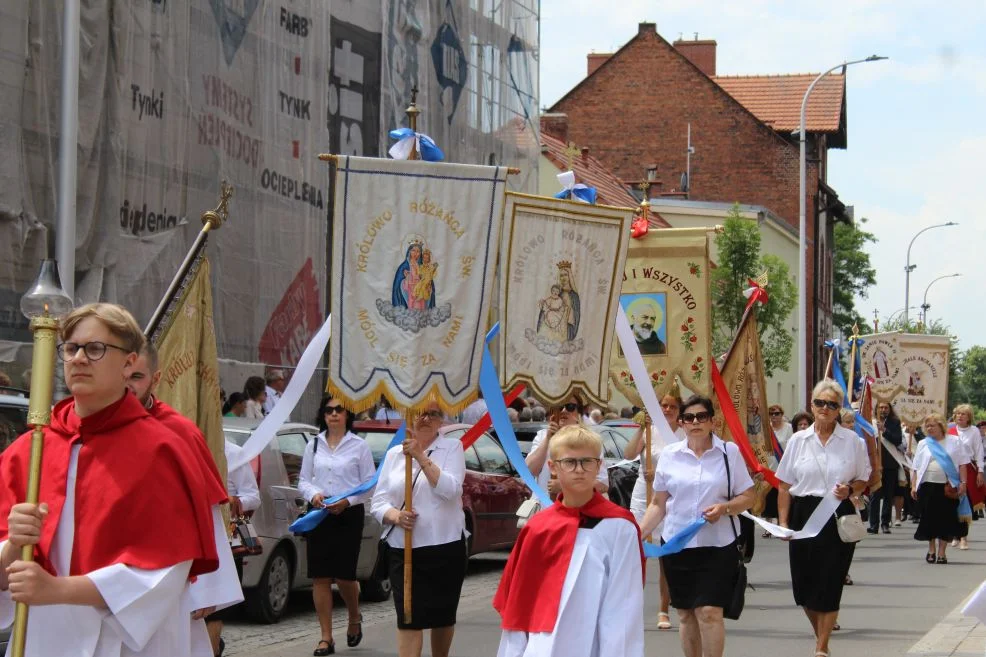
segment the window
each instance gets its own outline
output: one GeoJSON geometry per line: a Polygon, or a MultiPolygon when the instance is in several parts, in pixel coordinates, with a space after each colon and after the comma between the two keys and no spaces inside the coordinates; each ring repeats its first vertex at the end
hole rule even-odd
{"type": "Polygon", "coordinates": [[[465,466],[467,470],[480,471],[482,470],[479,457],[475,451],[474,447],[470,446],[464,450],[465,466]]]}
{"type": "Polygon", "coordinates": [[[507,459],[506,455],[500,446],[487,434],[483,434],[474,444],[474,448],[477,453],[484,472],[512,476],[515,474],[514,470],[507,459]]]}
{"type": "Polygon", "coordinates": [[[615,442],[613,432],[609,430],[607,430],[599,433],[602,440],[604,452],[604,457],[608,459],[622,459],[622,451],[615,442]]]}
{"type": "Polygon", "coordinates": [[[284,433],[277,436],[278,447],[286,470],[290,486],[297,486],[299,478],[302,460],[307,443],[305,436],[301,433],[284,433]]]}

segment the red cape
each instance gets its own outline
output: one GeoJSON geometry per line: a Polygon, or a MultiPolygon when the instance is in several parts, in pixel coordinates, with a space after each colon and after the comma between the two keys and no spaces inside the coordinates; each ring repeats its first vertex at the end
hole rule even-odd
{"type": "Polygon", "coordinates": [[[596,492],[590,501],[582,507],[575,508],[563,506],[560,496],[556,503],[534,515],[521,531],[510,555],[493,602],[494,607],[502,616],[501,629],[534,633],[553,631],[556,624],[564,581],[570,564],[581,516],[593,518],[622,518],[634,524],[637,530],[642,566],[645,562],[639,531],[633,516],[629,511],[607,500],[596,492]]]}
{"type": "MultiPolygon", "coordinates": [[[[53,408],[51,425],[44,430],[44,450],[39,500],[48,504],[49,510],[35,554],[37,562],[54,574],[49,556],[66,497],[67,477],[73,444],[80,443],[75,494],[75,528],[69,575],[81,575],[118,563],[142,569],[159,569],[192,560],[190,577],[210,572],[219,568],[206,481],[182,440],[150,416],[134,395],[127,393],[116,403],[84,419],[74,412],[74,398],[65,399],[53,408]]],[[[12,506],[25,499],[30,455],[30,431],[17,439],[0,457],[0,541],[8,536],[7,519],[12,506]]]]}
{"type": "Polygon", "coordinates": [[[211,452],[201,431],[195,423],[179,413],[171,406],[155,398],[149,412],[153,418],[159,421],[184,441],[189,450],[190,455],[199,463],[201,470],[201,475],[206,483],[210,505],[224,504],[228,498],[225,482],[219,472],[211,452]]]}

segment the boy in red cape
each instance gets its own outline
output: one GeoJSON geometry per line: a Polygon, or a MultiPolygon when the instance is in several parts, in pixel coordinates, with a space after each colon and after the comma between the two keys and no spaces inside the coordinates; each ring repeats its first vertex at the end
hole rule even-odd
{"type": "Polygon", "coordinates": [[[497,657],[644,657],[643,611],[643,552],[639,530],[631,513],[605,499],[593,489],[597,472],[602,466],[600,437],[579,424],[562,429],[551,438],[549,468],[558,478],[562,492],[555,504],[533,516],[522,530],[510,556],[493,603],[502,618],[502,635],[497,657]]]}
{"type": "Polygon", "coordinates": [[[11,625],[15,601],[31,605],[25,654],[32,657],[70,654],[82,657],[158,656],[188,654],[190,622],[180,603],[190,578],[212,572],[218,567],[207,481],[181,439],[152,417],[125,385],[145,340],[133,317],[122,307],[103,303],[81,306],[61,321],[59,354],[64,364],[65,381],[72,395],[54,407],[50,426],[45,429],[39,506],[25,503],[31,435],[24,434],[0,456],[0,628],[11,625]],[[19,561],[21,546],[34,546],[35,562],[19,561]]]}

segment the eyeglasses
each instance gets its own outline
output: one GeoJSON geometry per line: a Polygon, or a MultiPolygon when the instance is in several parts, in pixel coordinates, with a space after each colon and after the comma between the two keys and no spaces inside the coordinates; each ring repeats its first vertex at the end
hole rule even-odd
{"type": "Polygon", "coordinates": [[[768,414],[772,417],[782,416],[783,414],[782,412],[778,411],[772,411],[768,414]]]}
{"type": "Polygon", "coordinates": [[[437,420],[441,420],[444,416],[444,412],[436,410],[428,411],[421,414],[421,419],[437,420]]]}
{"type": "Polygon", "coordinates": [[[692,413],[684,413],[680,415],[680,421],[685,424],[703,423],[711,419],[712,415],[710,413],[702,411],[704,412],[692,413]]]}
{"type": "Polygon", "coordinates": [[[341,404],[336,406],[326,406],[324,409],[324,414],[328,415],[337,414],[343,414],[346,410],[341,404]]]}
{"type": "Polygon", "coordinates": [[[132,352],[128,349],[99,341],[95,341],[82,344],[73,342],[66,342],[58,345],[57,352],[60,358],[64,361],[72,361],[80,350],[84,351],[87,360],[92,361],[98,361],[104,357],[108,348],[116,349],[127,354],[132,352]]]}
{"type": "Polygon", "coordinates": [[[576,403],[565,403],[560,409],[569,412],[575,412],[579,409],[579,405],[576,403]]]}
{"type": "Polygon", "coordinates": [[[680,407],[676,404],[672,403],[666,404],[661,402],[660,407],[664,410],[678,410],[679,408],[680,407]]]}
{"type": "Polygon", "coordinates": [[[828,408],[826,409],[836,411],[841,407],[841,403],[836,401],[817,399],[812,399],[812,405],[817,409],[828,408]]]}
{"type": "Polygon", "coordinates": [[[583,458],[566,458],[560,459],[554,462],[565,472],[575,472],[577,464],[584,472],[594,472],[599,470],[601,463],[601,458],[585,457],[583,458]]]}

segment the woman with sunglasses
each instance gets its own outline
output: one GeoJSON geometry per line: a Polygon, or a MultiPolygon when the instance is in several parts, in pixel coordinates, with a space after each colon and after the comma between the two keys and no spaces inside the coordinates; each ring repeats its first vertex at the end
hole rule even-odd
{"type": "MultiPolygon", "coordinates": [[[[582,425],[584,405],[574,394],[566,402],[559,406],[551,416],[548,427],[542,429],[535,435],[531,449],[525,460],[530,471],[537,479],[540,486],[554,498],[560,491],[560,486],[557,478],[552,476],[546,464],[549,453],[549,444],[552,436],[562,428],[568,426],[582,425]]],[[[605,467],[601,467],[597,475],[596,490],[604,495],[608,492],[609,484],[608,472],[605,467]]],[[[604,452],[600,452],[600,458],[604,458],[604,452]]]]}
{"type": "Polygon", "coordinates": [[[835,517],[855,513],[850,497],[861,494],[866,486],[871,469],[865,443],[853,432],[839,425],[843,396],[842,388],[832,379],[825,379],[815,386],[812,396],[814,423],[806,429],[795,433],[789,441],[776,473],[780,483],[778,497],[779,525],[796,530],[802,529],[815,509],[826,495],[834,494],[841,502],[836,512],[815,537],[796,540],[789,542],[789,557],[795,603],[802,607],[812,626],[816,640],[815,657],[829,657],[829,637],[837,621],[842,594],[854,550],[854,543],[844,543],[839,535],[835,517]]]}
{"type": "Polygon", "coordinates": [[[713,406],[710,398],[694,395],[683,403],[680,421],[688,438],[664,447],[655,474],[653,487],[655,494],[641,524],[642,535],[649,535],[663,519],[662,544],[701,517],[707,522],[681,552],[663,557],[661,567],[667,578],[672,605],[677,609],[680,625],[679,635],[685,657],[722,657],[726,638],[722,611],[731,601],[739,560],[737,544],[739,527],[731,517],[750,508],[754,502],[753,483],[735,443],[726,443],[713,433],[713,406]]]}
{"type": "Polygon", "coordinates": [[[368,492],[329,502],[334,498],[359,486],[373,477],[375,470],[371,450],[365,441],[352,433],[353,417],[343,406],[341,400],[327,396],[322,400],[317,419],[321,432],[304,451],[299,478],[298,490],[313,508],[325,508],[328,512],[320,524],[306,535],[308,576],[313,580],[313,598],[322,636],[313,653],[317,656],[335,654],[335,645],[332,634],[333,581],[337,586],[348,611],[347,646],[356,647],[362,639],[361,617],[358,599],[359,592],[356,576],[365,512],[364,504],[372,493],[368,492]]]}
{"type": "Polygon", "coordinates": [[[431,654],[435,657],[447,657],[453,640],[456,615],[468,558],[465,537],[465,520],[462,504],[462,495],[465,467],[462,442],[438,435],[445,414],[433,402],[418,416],[404,443],[389,450],[385,456],[372,505],[373,514],[385,527],[385,539],[388,544],[389,571],[397,617],[398,657],[420,657],[423,645],[423,630],[431,629],[431,654]],[[403,581],[405,532],[412,529],[412,614],[410,623],[405,622],[403,581]],[[412,498],[411,511],[405,507],[405,455],[412,456],[412,498]]]}
{"type": "MultiPolygon", "coordinates": [[[[652,455],[650,472],[644,470],[645,459],[642,454],[644,449],[644,428],[640,428],[624,449],[624,458],[630,461],[640,457],[640,476],[637,477],[631,496],[630,510],[638,523],[642,523],[647,507],[646,494],[647,486],[652,486],[657,465],[662,451],[665,446],[655,428],[651,429],[652,455]]],[[[661,412],[680,441],[687,437],[683,428],[679,426],[682,399],[676,394],[668,394],[660,399],[661,412]]],[[[672,626],[669,615],[670,595],[666,577],[662,569],[660,575],[660,602],[657,626],[659,630],[670,630],[672,626]]],[[[645,422],[649,422],[649,417],[645,417],[645,422]]],[[[659,540],[656,535],[653,540],[659,540]]],[[[660,528],[655,529],[656,534],[660,528]]]]}

